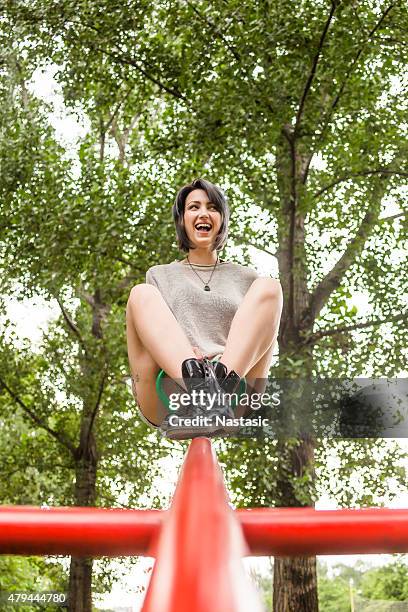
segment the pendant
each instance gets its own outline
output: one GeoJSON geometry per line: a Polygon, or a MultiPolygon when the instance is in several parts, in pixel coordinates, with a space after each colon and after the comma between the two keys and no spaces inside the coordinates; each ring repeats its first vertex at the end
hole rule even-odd
{"type": "Polygon", "coordinates": [[[210,291],[210,287],[207,285],[205,285],[204,288],[205,291],[210,291]]]}

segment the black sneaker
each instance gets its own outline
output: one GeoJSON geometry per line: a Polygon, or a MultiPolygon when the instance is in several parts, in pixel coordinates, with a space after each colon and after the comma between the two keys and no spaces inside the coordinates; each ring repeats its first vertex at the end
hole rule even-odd
{"type": "Polygon", "coordinates": [[[168,414],[160,425],[159,430],[163,436],[169,439],[178,440],[191,439],[202,436],[207,437],[212,437],[222,432],[222,428],[214,423],[213,415],[206,414],[193,410],[191,406],[181,406],[177,411],[168,414]]]}
{"type": "MultiPolygon", "coordinates": [[[[235,392],[232,391],[233,387],[232,381],[237,377],[236,373],[232,371],[227,377],[229,384],[225,384],[226,379],[220,384],[213,365],[207,358],[204,358],[204,363],[208,370],[209,374],[209,385],[208,392],[215,400],[214,404],[211,406],[211,410],[218,416],[224,416],[228,418],[234,418],[234,413],[229,399],[226,395],[235,392]]],[[[238,376],[238,383],[241,380],[238,376]]],[[[221,366],[226,369],[222,363],[221,366]]]]}
{"type": "Polygon", "coordinates": [[[207,359],[200,360],[192,358],[182,362],[182,376],[191,399],[190,405],[186,406],[180,405],[177,411],[167,415],[159,428],[162,434],[171,439],[189,439],[194,437],[203,436],[211,437],[222,431],[222,427],[216,424],[216,416],[224,415],[233,416],[231,408],[223,400],[223,392],[214,373],[212,365],[207,359]]]}
{"type": "MultiPolygon", "coordinates": [[[[242,379],[237,375],[235,371],[231,371],[227,376],[227,368],[223,363],[218,362],[213,366],[219,382],[225,391],[225,393],[238,393],[240,383],[242,379]]],[[[261,435],[259,428],[255,429],[250,426],[229,426],[224,429],[224,437],[233,436],[239,433],[240,437],[257,437],[261,435]]],[[[255,410],[249,405],[243,415],[244,419],[258,418],[270,420],[270,409],[267,405],[255,410]]],[[[255,388],[250,385],[247,381],[245,384],[245,391],[250,398],[256,392],[255,388]]],[[[272,428],[269,424],[267,436],[272,437],[275,435],[272,428]]],[[[265,435],[265,429],[262,429],[262,435],[265,435]]]]}
{"type": "Polygon", "coordinates": [[[227,374],[227,368],[222,362],[218,361],[215,365],[213,369],[218,381],[224,392],[230,394],[237,393],[242,379],[236,372],[232,370],[227,374]]]}
{"type": "MultiPolygon", "coordinates": [[[[214,366],[214,372],[221,387],[224,393],[229,395],[238,394],[242,378],[232,369],[227,375],[227,367],[219,360],[214,366]]],[[[232,425],[226,424],[223,429],[223,437],[233,436],[239,433],[242,428],[238,425],[232,425]]],[[[231,407],[231,417],[235,419],[235,415],[231,407]]],[[[246,384],[245,389],[246,391],[246,384]]]]}

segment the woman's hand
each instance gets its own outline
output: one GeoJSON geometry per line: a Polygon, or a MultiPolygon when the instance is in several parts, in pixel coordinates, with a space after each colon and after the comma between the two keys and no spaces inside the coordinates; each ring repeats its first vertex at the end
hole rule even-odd
{"type": "Polygon", "coordinates": [[[203,356],[199,348],[195,346],[193,346],[194,353],[197,359],[203,360],[203,356]]]}

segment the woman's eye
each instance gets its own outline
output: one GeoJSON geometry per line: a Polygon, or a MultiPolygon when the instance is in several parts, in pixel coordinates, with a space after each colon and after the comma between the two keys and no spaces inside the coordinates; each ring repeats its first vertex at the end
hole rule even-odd
{"type": "MultiPolygon", "coordinates": [[[[198,206],[197,204],[193,204],[189,206],[188,205],[188,210],[192,210],[198,208],[198,206]]],[[[218,210],[216,206],[212,204],[208,206],[208,208],[216,211],[218,210]]]]}

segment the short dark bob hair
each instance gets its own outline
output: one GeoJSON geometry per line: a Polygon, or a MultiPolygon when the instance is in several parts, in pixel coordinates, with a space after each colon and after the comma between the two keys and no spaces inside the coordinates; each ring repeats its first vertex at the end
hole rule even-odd
{"type": "Polygon", "coordinates": [[[187,252],[195,247],[191,244],[184,227],[184,218],[185,204],[188,194],[196,189],[201,189],[205,191],[210,201],[215,205],[217,210],[221,213],[222,220],[220,229],[215,239],[212,250],[221,250],[225,245],[228,235],[228,226],[230,215],[230,211],[227,202],[227,197],[221,188],[214,184],[202,178],[197,178],[190,183],[183,186],[177,194],[172,210],[173,217],[176,229],[178,243],[180,250],[187,252]]]}

